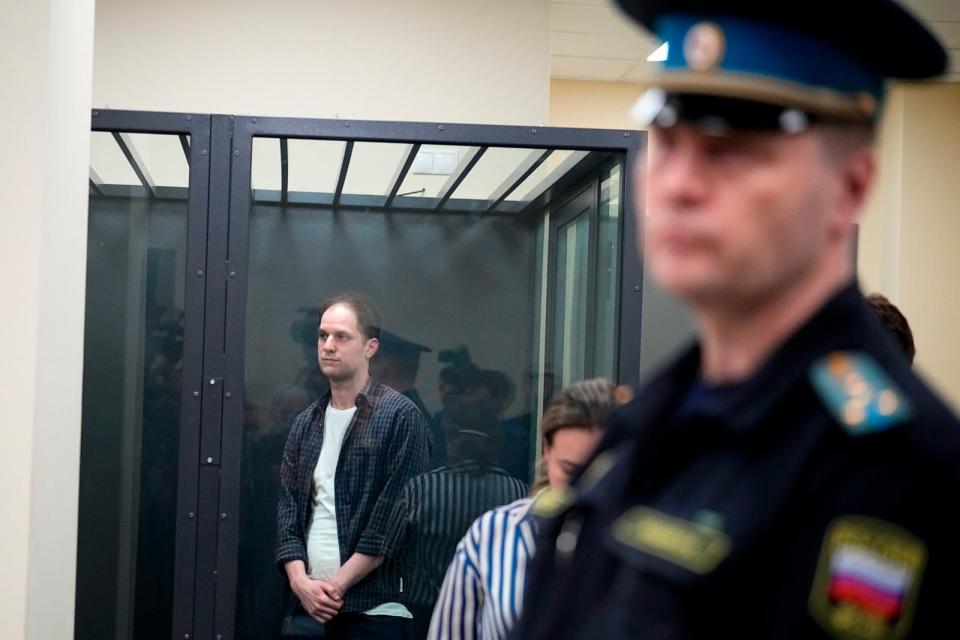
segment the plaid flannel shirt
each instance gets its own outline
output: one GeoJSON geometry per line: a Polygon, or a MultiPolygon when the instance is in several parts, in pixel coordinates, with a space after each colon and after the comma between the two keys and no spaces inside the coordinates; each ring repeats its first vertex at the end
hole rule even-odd
{"type": "MultiPolygon", "coordinates": [[[[407,481],[426,470],[429,458],[429,433],[425,418],[412,402],[401,394],[371,378],[357,399],[357,410],[345,434],[335,475],[335,503],[341,563],[356,553],[384,558],[384,563],[346,593],[342,612],[365,611],[384,603],[403,601],[402,582],[394,536],[388,535],[389,521],[407,481]]],[[[285,577],[284,564],[301,559],[309,569],[306,542],[314,494],[313,476],[323,442],[325,411],[330,399],[329,392],[295,418],[287,440],[281,465],[281,485],[277,517],[277,545],[274,562],[285,577]]],[[[297,604],[287,584],[285,596],[288,614],[297,604]]]]}

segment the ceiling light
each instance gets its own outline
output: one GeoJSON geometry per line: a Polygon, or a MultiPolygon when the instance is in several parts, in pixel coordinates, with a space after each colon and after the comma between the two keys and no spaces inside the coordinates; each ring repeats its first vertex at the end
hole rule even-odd
{"type": "Polygon", "coordinates": [[[667,60],[669,48],[669,42],[664,42],[646,58],[647,61],[654,62],[663,62],[667,60]]]}

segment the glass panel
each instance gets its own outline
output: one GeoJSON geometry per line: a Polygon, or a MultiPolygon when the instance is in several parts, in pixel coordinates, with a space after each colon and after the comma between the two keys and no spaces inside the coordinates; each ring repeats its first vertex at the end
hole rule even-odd
{"type": "MultiPolygon", "coordinates": [[[[250,266],[246,347],[246,422],[244,429],[242,505],[239,555],[238,636],[244,638],[277,638],[285,613],[279,606],[285,581],[273,564],[280,458],[293,419],[324,392],[328,384],[317,363],[317,305],[323,298],[344,291],[360,291],[372,298],[384,315],[385,334],[373,372],[421,407],[434,442],[430,466],[421,470],[420,483],[458,482],[462,494],[457,501],[425,506],[452,518],[442,531],[429,529],[423,520],[412,526],[402,568],[415,590],[405,595],[421,626],[425,625],[454,547],[474,518],[487,509],[526,496],[532,464],[529,380],[535,353],[533,331],[536,230],[520,220],[505,216],[474,217],[451,214],[353,210],[349,216],[337,216],[326,206],[292,208],[279,217],[276,205],[259,203],[252,207],[250,222],[250,266]]],[[[352,185],[355,192],[384,194],[407,145],[356,144],[366,148],[367,159],[356,166],[358,181],[364,167],[380,167],[379,177],[352,185]]],[[[407,477],[404,508],[425,497],[414,480],[407,477]]]]}
{"type": "MultiPolygon", "coordinates": [[[[175,510],[180,414],[186,252],[187,202],[150,199],[136,195],[90,196],[89,207],[82,426],[76,586],[75,637],[79,639],[130,638],[171,638],[175,510]]],[[[158,185],[183,186],[186,161],[178,136],[130,135],[137,152],[158,185]]],[[[103,192],[114,193],[133,182],[116,162],[116,142],[111,134],[93,133],[92,165],[103,180],[103,192]]]]}
{"type": "MultiPolygon", "coordinates": [[[[280,215],[275,193],[266,193],[250,208],[245,388],[238,581],[237,626],[238,638],[277,638],[289,611],[281,606],[287,580],[273,564],[282,453],[295,418],[326,393],[330,384],[317,361],[318,304],[330,295],[357,290],[374,301],[384,318],[379,350],[371,365],[372,374],[404,395],[421,410],[433,444],[429,464],[405,476],[390,499],[403,552],[373,575],[403,575],[406,589],[395,597],[413,613],[419,637],[424,635],[441,582],[456,545],[474,519],[487,509],[527,495],[539,446],[537,426],[545,396],[563,374],[564,383],[581,378],[592,363],[586,363],[587,295],[594,282],[587,272],[590,238],[589,215],[581,215],[560,229],[558,267],[551,273],[547,256],[552,245],[549,208],[526,211],[527,205],[587,157],[583,152],[556,151],[522,183],[509,208],[481,216],[462,215],[463,211],[483,211],[512,175],[545,153],[540,149],[489,148],[455,193],[453,207],[433,210],[441,190],[477,147],[425,145],[402,184],[392,210],[382,206],[408,144],[356,143],[344,192],[358,204],[364,196],[372,204],[341,216],[322,201],[301,203],[280,215]],[[560,345],[546,342],[560,317],[560,345]],[[547,291],[564,296],[548,309],[547,291]],[[549,360],[555,360],[556,373],[544,369],[549,360]],[[415,210],[429,202],[430,211],[415,210]]],[[[366,481],[362,470],[343,471],[358,443],[347,431],[337,466],[320,468],[335,477],[334,498],[356,510],[363,501],[354,492],[366,481]]],[[[253,155],[252,175],[268,175],[259,163],[279,164],[279,150],[253,155]]],[[[309,569],[317,579],[336,571],[336,561],[323,565],[316,553],[309,569]]],[[[320,522],[334,521],[341,542],[354,524],[341,521],[339,509],[320,522]]],[[[308,502],[307,528],[296,534],[306,543],[316,513],[308,502]]],[[[391,462],[373,449],[368,453],[376,468],[388,469],[391,462]]],[[[591,194],[596,194],[600,178],[599,163],[593,168],[591,194]]],[[[278,148],[276,140],[255,140],[254,147],[278,148]]],[[[561,201],[569,200],[569,192],[553,194],[561,201]]],[[[291,186],[295,156],[290,148],[291,186]]],[[[279,179],[264,187],[279,190],[279,179]]],[[[307,479],[317,469],[303,469],[307,479]]]]}
{"type": "Polygon", "coordinates": [[[587,303],[589,229],[589,216],[585,214],[558,229],[557,245],[555,322],[556,326],[554,360],[558,369],[561,388],[586,377],[585,359],[586,345],[585,337],[588,308],[587,303]]]}
{"type": "Polygon", "coordinates": [[[534,267],[535,271],[533,299],[535,304],[533,335],[534,352],[527,380],[527,394],[530,404],[527,420],[528,439],[525,452],[531,462],[531,479],[535,484],[539,479],[535,472],[539,469],[541,454],[540,440],[541,436],[540,427],[544,407],[549,400],[553,387],[553,373],[546,369],[547,350],[546,345],[546,331],[548,319],[547,304],[549,251],[550,215],[549,211],[543,214],[541,222],[536,231],[535,242],[534,267]]]}
{"type": "Polygon", "coordinates": [[[596,288],[597,293],[596,312],[595,362],[593,375],[615,379],[617,372],[617,352],[619,284],[619,241],[621,209],[622,173],[622,165],[618,163],[602,177],[600,187],[596,288]]]}

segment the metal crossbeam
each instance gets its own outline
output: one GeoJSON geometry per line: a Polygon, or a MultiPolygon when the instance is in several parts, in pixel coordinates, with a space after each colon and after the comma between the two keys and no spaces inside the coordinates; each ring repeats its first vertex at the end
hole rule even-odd
{"type": "Polygon", "coordinates": [[[179,138],[188,166],[190,165],[190,143],[187,134],[180,134],[179,138]]]}
{"type": "Polygon", "coordinates": [[[355,142],[351,140],[346,142],[340,168],[338,180],[332,205],[335,209],[339,206],[352,155],[355,142]]]}
{"type": "Polygon", "coordinates": [[[280,138],[279,142],[280,146],[280,159],[281,181],[281,200],[282,204],[286,204],[288,199],[289,181],[289,163],[288,138],[280,138]]]}
{"type": "Polygon", "coordinates": [[[156,189],[155,184],[146,167],[136,150],[128,133],[113,131],[112,134],[120,149],[128,161],[138,179],[147,192],[150,198],[156,198],[156,189]]]}
{"type": "Polygon", "coordinates": [[[530,154],[523,161],[497,190],[491,197],[491,203],[486,210],[487,213],[491,212],[498,206],[530,176],[552,153],[552,149],[535,150],[530,154]]]}
{"type": "Polygon", "coordinates": [[[406,153],[398,168],[386,197],[385,205],[386,209],[391,207],[407,174],[421,147],[421,143],[415,143],[407,147],[406,153]]]}
{"type": "Polygon", "coordinates": [[[104,196],[103,192],[101,188],[103,183],[102,180],[91,166],[89,169],[89,185],[94,194],[98,196],[104,196]]]}
{"type": "Polygon", "coordinates": [[[474,148],[463,157],[457,169],[451,175],[438,193],[439,200],[434,208],[436,210],[442,209],[453,194],[470,172],[484,155],[488,148],[486,145],[474,148]]]}

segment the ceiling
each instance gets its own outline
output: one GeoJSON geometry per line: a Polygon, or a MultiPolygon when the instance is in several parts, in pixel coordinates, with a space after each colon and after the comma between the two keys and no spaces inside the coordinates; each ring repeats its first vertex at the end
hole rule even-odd
{"type": "MultiPolygon", "coordinates": [[[[646,62],[647,56],[660,44],[657,40],[639,29],[619,12],[611,0],[552,0],[551,13],[551,74],[552,78],[620,82],[637,82],[649,75],[651,63],[646,62]]],[[[951,69],[945,80],[960,82],[960,0],[904,0],[906,4],[939,36],[951,54],[951,69]]]]}

